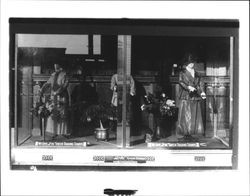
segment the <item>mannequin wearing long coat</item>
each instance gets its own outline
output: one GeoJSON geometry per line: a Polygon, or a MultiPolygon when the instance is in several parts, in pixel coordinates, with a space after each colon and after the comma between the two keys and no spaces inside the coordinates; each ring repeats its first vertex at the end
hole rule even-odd
{"type": "Polygon", "coordinates": [[[179,106],[179,111],[177,127],[177,134],[180,135],[202,135],[204,134],[204,130],[200,103],[202,99],[205,99],[204,86],[202,79],[198,73],[193,68],[190,68],[187,66],[186,70],[182,71],[179,76],[180,93],[179,97],[180,101],[179,106]]]}
{"type": "Polygon", "coordinates": [[[49,79],[43,86],[41,89],[42,94],[45,88],[50,87],[50,97],[53,101],[56,105],[56,103],[60,102],[60,106],[66,118],[60,119],[53,119],[51,115],[48,117],[46,125],[46,132],[50,133],[55,136],[58,135],[65,135],[69,134],[68,127],[68,118],[66,117],[68,113],[69,97],[67,89],[68,85],[68,81],[67,77],[66,72],[61,69],[59,69],[52,74],[49,79]]]}

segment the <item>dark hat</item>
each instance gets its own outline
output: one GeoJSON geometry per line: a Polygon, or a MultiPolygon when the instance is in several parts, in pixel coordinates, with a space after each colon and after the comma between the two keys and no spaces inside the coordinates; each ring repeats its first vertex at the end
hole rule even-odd
{"type": "Polygon", "coordinates": [[[195,63],[197,61],[197,57],[192,53],[187,53],[184,58],[184,64],[187,65],[190,63],[195,63]]]}

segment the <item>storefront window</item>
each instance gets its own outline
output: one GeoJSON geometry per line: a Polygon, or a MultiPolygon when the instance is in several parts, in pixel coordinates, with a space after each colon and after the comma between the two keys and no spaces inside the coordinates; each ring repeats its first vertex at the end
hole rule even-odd
{"type": "MultiPolygon", "coordinates": [[[[85,153],[81,160],[79,156],[73,157],[84,165],[98,165],[101,161],[110,164],[116,161],[120,163],[126,162],[146,163],[152,166],[165,166],[169,164],[184,166],[193,164],[198,165],[204,160],[204,165],[213,166],[218,165],[222,161],[225,166],[232,166],[232,157],[235,152],[237,133],[237,128],[238,64],[238,28],[229,22],[229,28],[222,28],[204,25],[204,29],[193,24],[188,28],[181,23],[176,26],[163,21],[155,21],[157,32],[152,25],[152,21],[138,21],[129,28],[127,22],[110,24],[106,20],[103,25],[110,28],[104,28],[101,21],[94,25],[81,21],[72,25],[59,23],[52,26],[45,23],[39,23],[33,28],[33,22],[21,28],[23,23],[11,25],[10,60],[11,71],[10,100],[11,134],[12,148],[22,154],[26,147],[33,149],[47,148],[51,151],[44,156],[55,157],[53,149],[78,149],[85,153]],[[207,163],[202,155],[210,150],[220,152],[215,155],[222,159],[207,163]],[[185,162],[175,157],[176,152],[179,156],[195,156],[185,162]],[[120,152],[126,155],[126,157],[120,157],[120,152]],[[168,163],[168,159],[175,160],[168,163]],[[99,156],[98,152],[105,153],[99,156]]],[[[22,155],[15,157],[17,165],[23,160],[22,155]]],[[[50,163],[62,164],[58,161],[50,163]]]]}
{"type": "Polygon", "coordinates": [[[143,140],[148,148],[159,147],[166,147],[223,148],[229,148],[231,135],[230,126],[230,107],[232,110],[232,103],[229,98],[232,96],[231,81],[231,72],[233,64],[232,60],[233,56],[233,45],[232,38],[228,37],[179,37],[157,36],[134,36],[132,40],[132,73],[136,80],[137,98],[132,98],[134,118],[131,127],[131,142],[136,139],[138,141],[143,140]]]}
{"type": "Polygon", "coordinates": [[[16,36],[17,74],[17,135],[19,145],[34,145],[52,141],[83,141],[101,148],[119,146],[126,147],[131,146],[149,148],[163,146],[191,146],[205,148],[230,148],[230,113],[232,105],[230,101],[231,91],[231,77],[233,38],[227,37],[178,37],[156,36],[129,36],[125,35],[113,36],[93,36],[89,39],[89,35],[53,35],[19,34],[16,36]],[[88,45],[92,45],[94,50],[89,54],[88,45]],[[93,51],[103,52],[103,54],[94,55],[93,51]],[[188,88],[194,87],[193,92],[188,88]],[[88,44],[91,39],[92,44],[88,44]]]}
{"type": "Polygon", "coordinates": [[[16,41],[17,44],[15,49],[17,58],[16,65],[17,71],[16,76],[17,100],[17,111],[16,115],[17,123],[17,144],[21,146],[34,145],[86,145],[105,148],[106,147],[112,147],[117,145],[116,138],[117,125],[121,122],[121,114],[121,110],[117,110],[118,99],[120,92],[117,77],[117,66],[116,62],[117,46],[117,36],[107,36],[95,35],[90,39],[91,35],[58,35],[16,34],[16,41]],[[87,46],[92,45],[91,51],[87,46]],[[92,40],[92,44],[88,43],[92,40]]]}

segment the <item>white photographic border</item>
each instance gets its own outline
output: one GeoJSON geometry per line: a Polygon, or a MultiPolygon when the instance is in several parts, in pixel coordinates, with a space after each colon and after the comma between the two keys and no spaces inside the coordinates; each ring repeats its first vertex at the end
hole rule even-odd
{"type": "Polygon", "coordinates": [[[119,1],[95,1],[97,2],[86,1],[11,1],[5,0],[1,2],[1,73],[1,163],[1,195],[102,195],[105,188],[138,190],[137,195],[249,195],[249,44],[249,3],[246,1],[197,2],[185,1],[170,2],[159,1],[155,2],[147,1],[119,1]],[[239,19],[240,23],[239,38],[239,118],[238,170],[180,171],[169,171],[125,172],[121,171],[117,172],[70,171],[16,171],[10,170],[9,157],[9,111],[8,83],[9,79],[9,26],[8,21],[9,17],[47,18],[161,18],[168,19],[173,18],[182,19],[239,19]]]}

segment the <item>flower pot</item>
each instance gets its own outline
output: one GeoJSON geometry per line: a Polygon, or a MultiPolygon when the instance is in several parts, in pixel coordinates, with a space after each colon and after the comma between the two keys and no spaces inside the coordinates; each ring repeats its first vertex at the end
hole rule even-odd
{"type": "Polygon", "coordinates": [[[109,137],[108,129],[102,128],[96,128],[95,131],[95,137],[97,141],[108,141],[109,137]]]}

